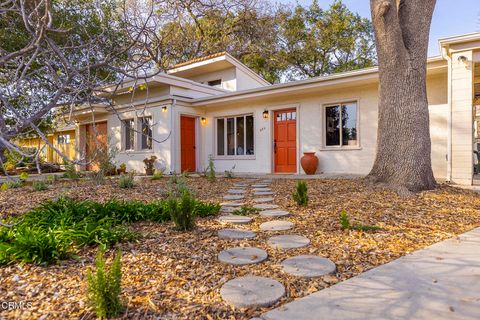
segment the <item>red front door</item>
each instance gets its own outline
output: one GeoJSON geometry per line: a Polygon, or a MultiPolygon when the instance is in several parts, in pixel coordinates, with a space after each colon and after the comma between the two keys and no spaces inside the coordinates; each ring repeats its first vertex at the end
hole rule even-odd
{"type": "Polygon", "coordinates": [[[196,172],[196,155],[195,132],[195,125],[196,119],[192,117],[181,116],[181,171],[196,172]]]}
{"type": "Polygon", "coordinates": [[[290,110],[282,110],[274,112],[274,155],[275,173],[295,173],[297,169],[296,134],[296,120],[297,116],[295,108],[290,110]]]}
{"type": "Polygon", "coordinates": [[[86,168],[87,171],[96,171],[100,170],[98,161],[101,156],[100,152],[101,153],[107,152],[107,122],[102,122],[104,123],[88,124],[85,126],[86,138],[85,140],[86,158],[87,163],[86,168]]]}

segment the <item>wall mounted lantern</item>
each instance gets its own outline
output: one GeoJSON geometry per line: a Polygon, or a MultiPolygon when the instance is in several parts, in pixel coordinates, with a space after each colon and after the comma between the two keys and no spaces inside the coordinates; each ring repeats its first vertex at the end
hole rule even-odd
{"type": "Polygon", "coordinates": [[[162,106],[162,111],[163,113],[167,112],[167,108],[168,110],[167,106],[162,106]]]}
{"type": "Polygon", "coordinates": [[[263,111],[262,115],[264,119],[267,119],[269,117],[269,113],[266,109],[265,111],[263,111]]]}
{"type": "Polygon", "coordinates": [[[207,123],[207,119],[204,117],[202,117],[201,120],[202,125],[205,125],[207,123]]]}

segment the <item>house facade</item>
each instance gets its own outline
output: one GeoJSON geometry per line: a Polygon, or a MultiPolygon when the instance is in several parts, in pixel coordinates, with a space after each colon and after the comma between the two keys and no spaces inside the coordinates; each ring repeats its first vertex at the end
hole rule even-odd
{"type": "MultiPolygon", "coordinates": [[[[169,171],[204,171],[211,156],[217,171],[232,170],[237,173],[302,174],[300,159],[304,152],[314,152],[319,159],[318,173],[367,174],[372,167],[376,151],[378,108],[378,68],[371,68],[281,84],[271,85],[226,52],[179,64],[166,73],[152,76],[144,83],[124,83],[114,98],[114,112],[101,106],[87,109],[79,109],[75,112],[77,157],[82,158],[90,151],[92,140],[101,137],[102,142],[116,147],[119,151],[116,157],[117,164],[126,163],[128,170],[144,171],[143,159],[156,155],[158,168],[162,167],[169,171]]],[[[474,153],[477,149],[477,121],[476,102],[480,94],[480,33],[440,39],[441,55],[428,60],[427,81],[432,147],[432,163],[435,176],[438,180],[467,185],[474,183],[474,167],[477,162],[474,153]]]]}

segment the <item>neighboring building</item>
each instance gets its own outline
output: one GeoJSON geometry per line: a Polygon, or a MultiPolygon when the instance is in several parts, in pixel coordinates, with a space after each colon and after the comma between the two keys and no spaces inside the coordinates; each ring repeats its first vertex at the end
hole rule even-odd
{"type": "MultiPolygon", "coordinates": [[[[75,149],[76,145],[75,136],[76,138],[75,126],[66,126],[58,128],[53,132],[47,134],[48,140],[53,146],[56,149],[60,151],[72,160],[76,158],[76,154],[75,149]]],[[[31,149],[40,150],[40,158],[45,161],[50,163],[63,164],[63,160],[59,153],[55,151],[39,137],[25,137],[18,140],[18,145],[21,147],[31,149]]]]}
{"type": "MultiPolygon", "coordinates": [[[[226,52],[179,64],[167,73],[150,77],[143,90],[130,91],[131,83],[125,82],[114,98],[115,114],[101,106],[92,109],[78,109],[75,114],[77,122],[76,139],[79,159],[89,152],[87,133],[99,132],[103,142],[107,141],[121,150],[115,160],[138,172],[144,172],[143,159],[155,155],[159,160],[158,167],[163,166],[169,171],[202,171],[207,165],[209,157],[213,157],[217,171],[230,170],[234,165],[236,173],[303,173],[299,161],[303,152],[314,151],[320,160],[318,172],[333,173],[367,174],[373,165],[376,147],[378,111],[378,68],[371,68],[281,84],[271,85],[226,52]],[[97,126],[92,126],[92,111],[96,119],[97,126]]],[[[441,39],[442,56],[428,59],[427,81],[432,147],[432,164],[436,178],[462,184],[472,184],[474,177],[474,123],[477,119],[474,106],[475,98],[480,97],[480,33],[441,39]]]]}

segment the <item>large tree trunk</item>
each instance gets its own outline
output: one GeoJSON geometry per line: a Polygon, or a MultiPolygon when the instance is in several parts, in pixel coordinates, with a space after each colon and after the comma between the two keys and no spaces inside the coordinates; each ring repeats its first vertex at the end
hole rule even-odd
{"type": "Polygon", "coordinates": [[[433,175],[431,164],[431,144],[429,128],[429,116],[426,89],[426,67],[430,24],[436,0],[371,0],[371,9],[376,41],[379,69],[379,108],[377,152],[373,168],[367,178],[377,183],[382,183],[402,193],[433,189],[436,185],[433,175]]]}

